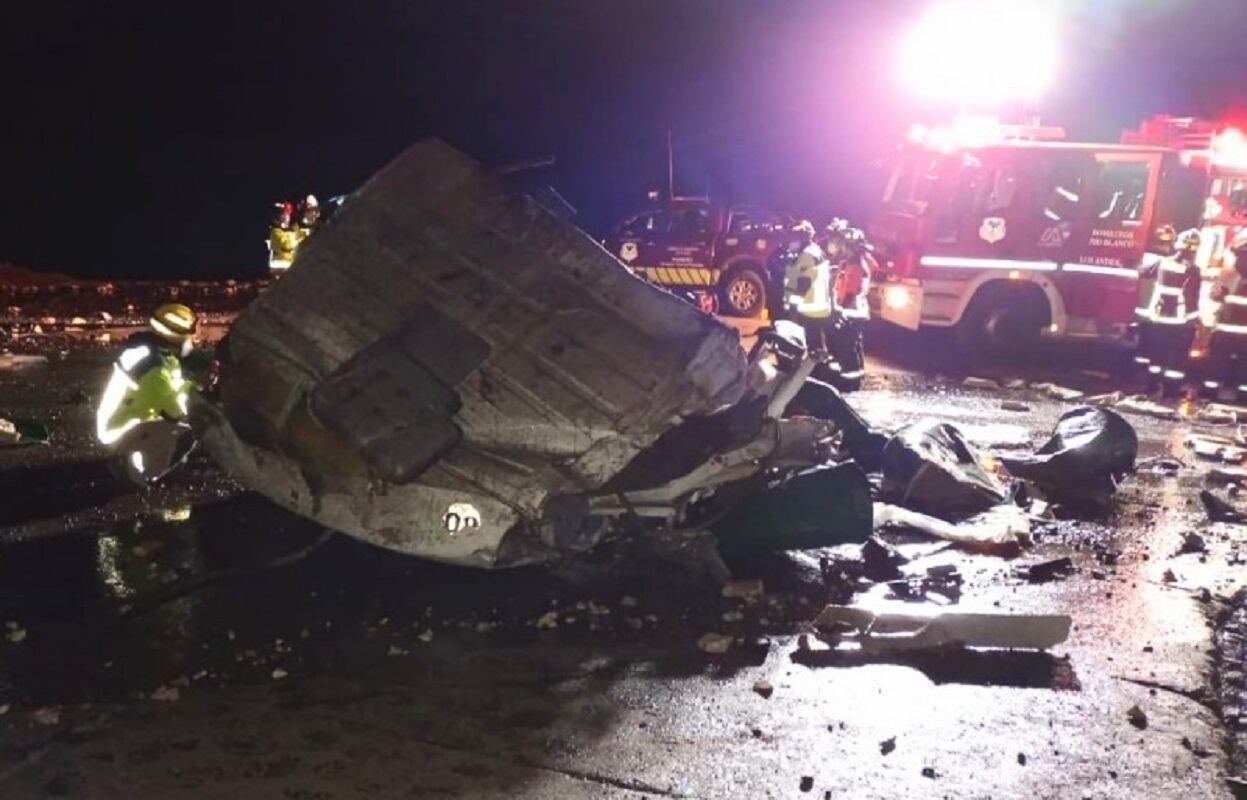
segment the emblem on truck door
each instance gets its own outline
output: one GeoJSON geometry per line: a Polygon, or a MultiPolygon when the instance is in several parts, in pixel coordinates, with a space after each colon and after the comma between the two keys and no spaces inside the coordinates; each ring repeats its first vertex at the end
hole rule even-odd
{"type": "Polygon", "coordinates": [[[638,250],[635,242],[624,242],[621,246],[619,257],[626,263],[630,263],[638,258],[638,250]]]}
{"type": "Polygon", "coordinates": [[[1006,236],[1006,223],[1003,217],[987,217],[982,222],[979,233],[980,238],[991,245],[1003,240],[1006,236]]]}

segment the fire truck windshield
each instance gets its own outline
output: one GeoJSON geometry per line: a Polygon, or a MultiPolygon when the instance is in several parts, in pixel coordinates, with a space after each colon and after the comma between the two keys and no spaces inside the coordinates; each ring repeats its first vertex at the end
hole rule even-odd
{"type": "Polygon", "coordinates": [[[941,157],[927,152],[913,151],[903,154],[886,185],[882,201],[884,205],[900,210],[922,214],[939,179],[941,157]]]}

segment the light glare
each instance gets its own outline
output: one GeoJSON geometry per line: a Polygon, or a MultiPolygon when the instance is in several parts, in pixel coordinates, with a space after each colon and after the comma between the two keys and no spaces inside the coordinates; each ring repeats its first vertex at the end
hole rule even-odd
{"type": "Polygon", "coordinates": [[[963,105],[992,105],[1001,103],[1034,100],[1051,82],[1059,61],[1056,25],[1052,15],[1037,2],[1022,0],[947,0],[932,7],[919,21],[906,40],[901,59],[901,74],[916,91],[932,99],[950,100],[963,105]]]}

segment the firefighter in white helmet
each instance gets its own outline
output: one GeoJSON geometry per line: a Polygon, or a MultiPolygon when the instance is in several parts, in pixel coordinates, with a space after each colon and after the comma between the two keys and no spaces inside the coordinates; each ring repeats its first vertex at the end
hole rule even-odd
{"type": "Polygon", "coordinates": [[[1167,393],[1174,393],[1181,389],[1187,379],[1189,353],[1198,323],[1201,275],[1195,258],[1201,238],[1198,231],[1190,229],[1177,236],[1172,255],[1146,260],[1140,268],[1139,302],[1136,312],[1139,330],[1138,362],[1147,368],[1151,382],[1160,385],[1167,393]]]}
{"type": "Polygon", "coordinates": [[[814,240],[815,230],[810,221],[802,221],[793,227],[793,232],[798,238],[797,244],[800,249],[785,269],[784,280],[785,309],[805,330],[807,350],[817,357],[827,359],[829,350],[828,341],[829,327],[833,322],[832,318],[833,306],[831,298],[830,267],[822,249],[814,240]]]}
{"type": "Polygon", "coordinates": [[[1213,299],[1219,303],[1214,319],[1209,344],[1210,379],[1217,384],[1230,387],[1236,392],[1240,400],[1247,399],[1247,229],[1242,229],[1231,241],[1222,262],[1229,275],[1222,274],[1226,282],[1215,289],[1213,299]]]}
{"type": "Polygon", "coordinates": [[[873,249],[860,229],[850,227],[842,220],[835,220],[828,229],[828,250],[832,273],[832,294],[834,322],[829,342],[832,358],[832,384],[843,391],[853,391],[860,388],[864,373],[864,331],[869,318],[868,298],[871,276],[878,268],[872,254],[873,249]]]}
{"type": "Polygon", "coordinates": [[[185,457],[194,444],[185,420],[190,392],[197,388],[197,383],[183,373],[183,360],[192,353],[197,327],[195,312],[183,304],[165,304],[156,309],[150,320],[150,329],[128,338],[113,365],[112,373],[97,408],[96,431],[98,441],[121,458],[118,465],[127,478],[140,486],[155,481],[185,457]]]}

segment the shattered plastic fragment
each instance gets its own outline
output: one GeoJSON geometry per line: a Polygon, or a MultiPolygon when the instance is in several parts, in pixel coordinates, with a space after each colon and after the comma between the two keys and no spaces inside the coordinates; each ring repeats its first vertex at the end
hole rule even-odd
{"type": "Polygon", "coordinates": [[[953,612],[942,611],[934,615],[879,613],[866,609],[840,606],[827,606],[813,624],[833,641],[857,642],[866,653],[875,654],[899,651],[924,650],[949,646],[1014,649],[1046,650],[1066,641],[1071,624],[1070,617],[1062,615],[1017,615],[953,612]]]}
{"type": "Polygon", "coordinates": [[[1025,513],[1015,507],[1002,505],[988,510],[960,524],[949,523],[941,519],[887,504],[876,503],[874,514],[877,528],[895,526],[922,531],[939,539],[955,543],[967,550],[1005,556],[1016,555],[1029,539],[1030,525],[1025,513]]]}
{"type": "Polygon", "coordinates": [[[1142,396],[1131,396],[1120,401],[1113,407],[1119,411],[1140,414],[1171,421],[1178,419],[1179,415],[1176,409],[1153,402],[1142,396]]]}
{"type": "Polygon", "coordinates": [[[1072,401],[1079,400],[1085,397],[1085,393],[1081,391],[1051,383],[1034,383],[1031,388],[1044,393],[1051,398],[1064,401],[1072,401]]]}

